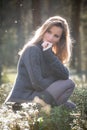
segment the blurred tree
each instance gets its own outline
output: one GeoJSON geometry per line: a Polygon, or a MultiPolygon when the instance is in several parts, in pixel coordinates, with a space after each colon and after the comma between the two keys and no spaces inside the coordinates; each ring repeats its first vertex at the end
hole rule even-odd
{"type": "MultiPolygon", "coordinates": [[[[1,47],[2,41],[1,37],[2,39],[2,27],[3,17],[2,12],[3,4],[3,0],[0,0],[0,51],[1,53],[1,47]]],[[[1,81],[1,77],[2,69],[2,58],[0,53],[0,81],[1,81]]]]}
{"type": "Polygon", "coordinates": [[[22,15],[22,20],[21,18],[22,22],[22,27],[24,35],[25,43],[28,41],[32,34],[31,33],[33,28],[32,21],[32,12],[31,7],[32,9],[31,5],[32,7],[32,1],[30,0],[26,0],[22,2],[22,4],[21,9],[22,7],[21,11],[22,15]]]}
{"type": "Polygon", "coordinates": [[[81,53],[82,51],[82,61],[83,65],[82,63],[83,67],[83,70],[85,70],[86,76],[87,78],[87,0],[83,0],[82,4],[82,8],[81,19],[81,35],[82,33],[81,37],[82,47],[81,53]]]}
{"type": "Polygon", "coordinates": [[[41,1],[41,16],[45,16],[43,17],[42,18],[42,22],[44,22],[51,14],[51,1],[49,0],[43,0],[45,1],[41,1]],[[43,6],[44,5],[46,6],[43,6]]]}
{"type": "Polygon", "coordinates": [[[16,15],[16,21],[15,19],[17,33],[17,41],[19,45],[19,47],[23,45],[25,41],[25,38],[23,30],[23,24],[22,17],[22,13],[23,7],[22,9],[23,3],[22,4],[23,0],[16,0],[16,13],[15,11],[16,15]]]}
{"type": "Polygon", "coordinates": [[[32,17],[33,29],[35,30],[41,23],[41,7],[40,0],[32,0],[32,17]]]}
{"type": "Polygon", "coordinates": [[[82,0],[72,0],[71,2],[72,8],[71,12],[71,16],[72,30],[72,36],[74,40],[74,42],[73,46],[74,44],[73,49],[73,55],[71,63],[71,66],[77,70],[77,72],[80,72],[81,70],[81,52],[80,37],[80,29],[79,31],[80,27],[80,18],[81,8],[81,4],[82,0]]]}

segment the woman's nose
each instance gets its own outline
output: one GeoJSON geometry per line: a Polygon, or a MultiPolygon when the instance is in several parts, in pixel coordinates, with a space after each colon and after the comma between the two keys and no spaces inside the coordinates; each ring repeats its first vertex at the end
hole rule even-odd
{"type": "Polygon", "coordinates": [[[50,35],[48,40],[50,41],[48,42],[52,42],[53,40],[53,35],[50,35]]]}

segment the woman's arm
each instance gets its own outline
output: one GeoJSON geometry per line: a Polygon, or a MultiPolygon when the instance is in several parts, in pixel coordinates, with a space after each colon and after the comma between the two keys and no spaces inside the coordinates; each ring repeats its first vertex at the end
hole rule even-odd
{"type": "Polygon", "coordinates": [[[52,48],[50,48],[44,51],[43,52],[44,56],[46,60],[47,62],[48,60],[50,67],[51,65],[51,68],[57,77],[61,79],[68,79],[69,77],[69,73],[68,69],[64,66],[58,58],[57,56],[54,56],[56,55],[52,52],[52,48]]]}
{"type": "Polygon", "coordinates": [[[40,63],[41,59],[40,61],[41,55],[41,53],[38,47],[34,46],[33,46],[29,48],[24,52],[24,53],[23,57],[22,57],[27,70],[32,84],[32,87],[37,91],[43,91],[44,90],[51,84],[55,81],[53,77],[44,78],[42,75],[41,66],[40,67],[41,64],[40,63]]]}

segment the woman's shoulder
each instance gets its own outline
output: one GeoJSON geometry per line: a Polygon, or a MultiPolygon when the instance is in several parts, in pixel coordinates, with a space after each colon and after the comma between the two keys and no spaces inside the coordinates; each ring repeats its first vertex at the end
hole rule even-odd
{"type": "Polygon", "coordinates": [[[25,55],[34,54],[41,53],[41,51],[39,47],[37,46],[39,45],[35,45],[34,44],[30,45],[27,45],[24,49],[23,54],[22,52],[22,56],[25,55]]]}

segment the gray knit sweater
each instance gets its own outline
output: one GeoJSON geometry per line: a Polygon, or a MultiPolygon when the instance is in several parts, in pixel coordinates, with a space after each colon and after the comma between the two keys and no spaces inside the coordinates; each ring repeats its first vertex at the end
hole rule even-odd
{"type": "Polygon", "coordinates": [[[54,54],[51,48],[45,51],[42,50],[41,42],[36,45],[28,46],[20,57],[19,59],[18,66],[18,71],[17,75],[16,80],[13,87],[11,92],[6,100],[6,102],[16,102],[20,103],[24,102],[31,101],[33,100],[35,96],[37,96],[41,98],[46,102],[51,104],[52,102],[52,97],[46,90],[47,86],[48,87],[54,82],[59,79],[68,79],[69,75],[69,71],[68,70],[54,54]]]}

